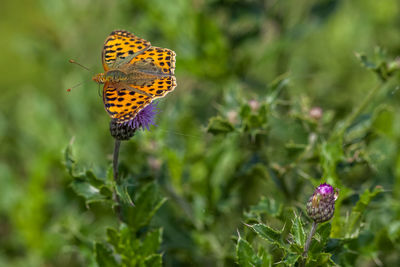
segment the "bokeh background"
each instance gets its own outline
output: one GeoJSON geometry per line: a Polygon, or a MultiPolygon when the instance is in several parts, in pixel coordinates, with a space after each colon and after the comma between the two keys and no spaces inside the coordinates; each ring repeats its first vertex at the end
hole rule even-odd
{"type": "MultiPolygon", "coordinates": [[[[63,150],[71,143],[78,163],[101,175],[110,167],[113,142],[108,130],[109,118],[103,107],[100,87],[91,80],[92,75],[102,71],[101,51],[104,40],[115,28],[128,30],[158,46],[170,48],[176,52],[176,75],[178,85],[174,92],[159,101],[156,127],[149,132],[139,132],[131,141],[122,143],[121,164],[124,173],[139,179],[156,179],[169,199],[152,222],[164,229],[162,248],[164,265],[169,266],[216,266],[235,265],[235,230],[242,227],[243,212],[263,197],[276,198],[288,204],[301,203],[313,189],[306,177],[321,178],[322,172],[318,167],[299,178],[298,172],[290,172],[284,177],[286,185],[283,190],[263,165],[279,172],[279,167],[292,163],[297,144],[308,144],[310,131],[302,120],[312,107],[321,107],[327,122],[319,134],[327,134],[337,122],[346,117],[378,81],[374,74],[362,67],[354,53],[360,51],[372,56],[379,46],[393,59],[400,55],[400,2],[396,0],[285,0],[130,0],[112,1],[70,0],[62,1],[2,0],[0,15],[0,91],[0,266],[95,266],[92,254],[92,241],[104,239],[105,227],[117,225],[114,212],[98,204],[87,208],[83,199],[76,195],[69,186],[71,179],[63,164],[63,150]],[[274,81],[283,75],[287,80],[280,94],[281,106],[269,115],[266,141],[260,149],[251,140],[258,132],[244,137],[242,133],[218,137],[206,131],[211,116],[222,116],[235,125],[242,106],[247,104],[256,109],[266,98],[274,81]],[[90,72],[69,63],[71,58],[90,68],[90,72]],[[67,92],[69,88],[79,83],[83,84],[67,92]]],[[[364,161],[339,167],[338,175],[342,183],[356,191],[379,184],[391,192],[374,204],[379,208],[391,207],[390,214],[384,213],[368,223],[371,232],[384,227],[392,236],[388,255],[374,247],[365,254],[379,257],[383,265],[399,261],[399,231],[400,159],[398,151],[400,134],[399,108],[400,92],[394,87],[378,94],[370,104],[383,110],[375,130],[367,123],[368,132],[362,136],[364,161]]],[[[377,264],[366,256],[357,263],[377,264]]]]}

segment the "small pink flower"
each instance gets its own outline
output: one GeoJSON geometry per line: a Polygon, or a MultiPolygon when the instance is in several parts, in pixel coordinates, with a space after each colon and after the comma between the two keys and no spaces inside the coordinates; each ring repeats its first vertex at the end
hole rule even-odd
{"type": "Polygon", "coordinates": [[[309,112],[309,116],[314,119],[317,120],[318,120],[322,117],[323,113],[323,112],[322,108],[318,107],[313,107],[309,112]]]}

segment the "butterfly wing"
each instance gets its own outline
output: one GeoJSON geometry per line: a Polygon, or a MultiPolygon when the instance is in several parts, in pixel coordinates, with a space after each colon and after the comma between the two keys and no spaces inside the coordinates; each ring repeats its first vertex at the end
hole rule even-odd
{"type": "Polygon", "coordinates": [[[165,76],[152,80],[152,81],[142,85],[133,84],[129,84],[129,87],[130,85],[132,91],[139,92],[143,92],[144,95],[151,97],[151,101],[157,98],[163,97],[168,93],[174,90],[176,86],[176,80],[174,76],[165,76]]]}
{"type": "Polygon", "coordinates": [[[153,100],[150,96],[138,92],[133,90],[128,84],[124,83],[118,83],[106,82],[103,89],[103,100],[105,108],[111,117],[117,119],[119,123],[126,122],[134,118],[139,111],[149,104],[153,100]]]}
{"type": "Polygon", "coordinates": [[[142,52],[133,58],[128,64],[137,64],[141,62],[150,62],[154,64],[159,70],[160,74],[167,75],[174,75],[175,65],[175,56],[176,56],[175,52],[169,49],[165,48],[154,47],[150,47],[150,48],[142,52]]]}
{"type": "Polygon", "coordinates": [[[169,49],[156,47],[151,47],[133,58],[126,67],[129,73],[129,68],[135,69],[137,71],[148,74],[153,75],[153,79],[144,81],[138,80],[136,84],[130,83],[129,84],[133,89],[142,91],[153,99],[162,97],[176,88],[176,80],[174,76],[175,64],[175,52],[169,49]]]}
{"type": "Polygon", "coordinates": [[[142,39],[127,31],[121,30],[116,30],[109,35],[105,41],[102,53],[102,61],[105,72],[106,71],[119,65],[126,60],[130,61],[129,60],[147,49],[150,48],[151,45],[149,41],[142,39]]]}

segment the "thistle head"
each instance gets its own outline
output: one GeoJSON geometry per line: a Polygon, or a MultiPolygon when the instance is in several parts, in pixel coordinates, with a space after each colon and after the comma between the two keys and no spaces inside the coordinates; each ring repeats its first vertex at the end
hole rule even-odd
{"type": "Polygon", "coordinates": [[[140,111],[136,115],[133,119],[129,120],[130,121],[120,123],[117,119],[112,119],[110,123],[110,132],[113,137],[118,140],[129,140],[139,128],[150,130],[150,126],[155,124],[154,118],[157,113],[156,103],[152,102],[140,111]]]}
{"type": "Polygon", "coordinates": [[[315,190],[313,194],[310,198],[307,203],[307,213],[315,222],[319,223],[327,221],[331,219],[334,213],[335,206],[335,202],[338,196],[338,190],[333,188],[331,185],[325,183],[318,186],[315,190]]]}
{"type": "Polygon", "coordinates": [[[129,126],[133,129],[138,129],[142,128],[142,130],[146,130],[144,129],[150,130],[150,125],[155,125],[155,121],[154,120],[157,113],[157,103],[153,102],[150,103],[150,104],[145,107],[140,111],[138,113],[135,117],[127,122],[124,123],[129,126]]]}

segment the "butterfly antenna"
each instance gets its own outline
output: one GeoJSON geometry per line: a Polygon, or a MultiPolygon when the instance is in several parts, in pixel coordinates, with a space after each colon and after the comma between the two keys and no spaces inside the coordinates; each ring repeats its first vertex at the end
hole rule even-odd
{"type": "Polygon", "coordinates": [[[86,82],[81,82],[67,89],[67,92],[70,92],[72,89],[77,87],[85,83],[86,82]]]}
{"type": "Polygon", "coordinates": [[[79,63],[72,59],[70,59],[69,62],[73,64],[75,64],[85,69],[90,72],[92,72],[90,69],[83,65],[79,63]]]}

